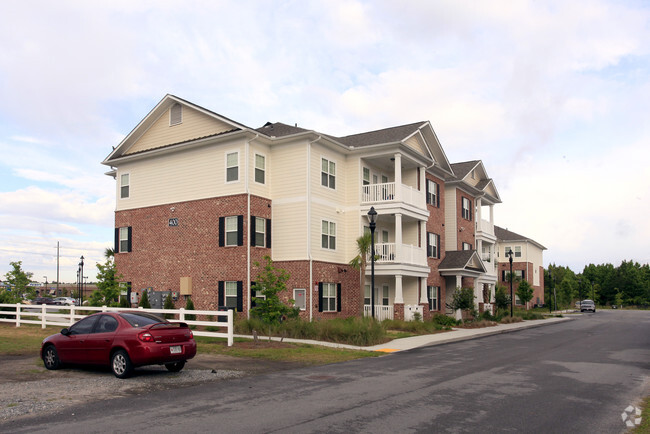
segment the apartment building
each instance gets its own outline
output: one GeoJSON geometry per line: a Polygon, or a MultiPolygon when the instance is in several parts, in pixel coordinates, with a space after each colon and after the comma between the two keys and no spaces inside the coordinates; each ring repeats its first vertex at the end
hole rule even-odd
{"type": "MultiPolygon", "coordinates": [[[[510,283],[507,278],[510,268],[508,252],[512,250],[513,254],[513,262],[512,269],[517,279],[513,283],[513,289],[515,292],[521,280],[526,280],[534,288],[533,297],[530,303],[533,305],[540,305],[544,304],[544,282],[543,251],[547,249],[539,243],[529,238],[500,227],[496,225],[494,228],[497,240],[499,279],[500,284],[509,288],[510,283]]],[[[523,304],[515,293],[515,305],[523,305],[523,304]]]]}
{"type": "Polygon", "coordinates": [[[337,137],[277,122],[253,129],[173,95],[166,95],[103,161],[116,181],[115,262],[119,273],[135,292],[147,288],[180,293],[180,302],[191,296],[197,309],[231,308],[246,316],[256,295],[250,291],[265,256],[270,256],[276,267],[289,271],[288,293],[283,295],[286,300],[293,299],[305,320],[371,314],[370,299],[374,290],[376,318],[410,318],[417,312],[425,318],[435,313],[446,313],[445,302],[455,287],[480,285],[477,302],[484,303],[484,286],[496,283],[496,273],[485,263],[494,253],[492,206],[501,200],[480,161],[451,165],[430,123],[425,121],[343,137],[337,137]],[[375,287],[370,289],[370,266],[366,271],[366,287],[361,289],[359,272],[348,264],[357,254],[356,239],[369,229],[367,215],[372,206],[377,211],[375,287]]]}

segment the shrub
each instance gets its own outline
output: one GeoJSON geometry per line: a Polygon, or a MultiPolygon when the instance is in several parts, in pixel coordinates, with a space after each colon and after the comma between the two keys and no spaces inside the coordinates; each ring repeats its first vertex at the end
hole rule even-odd
{"type": "MultiPolygon", "coordinates": [[[[185,311],[186,310],[195,310],[194,305],[192,300],[189,296],[186,303],[185,311]]],[[[192,321],[196,320],[196,315],[192,314],[186,314],[185,317],[186,320],[192,321]]]]}
{"type": "Polygon", "coordinates": [[[511,316],[506,316],[502,318],[500,322],[504,324],[520,322],[524,321],[523,320],[521,317],[517,316],[509,317],[511,316]]]}
{"type": "Polygon", "coordinates": [[[442,326],[450,327],[454,327],[458,325],[458,321],[455,319],[446,315],[442,314],[435,314],[432,319],[433,322],[442,326]]]}

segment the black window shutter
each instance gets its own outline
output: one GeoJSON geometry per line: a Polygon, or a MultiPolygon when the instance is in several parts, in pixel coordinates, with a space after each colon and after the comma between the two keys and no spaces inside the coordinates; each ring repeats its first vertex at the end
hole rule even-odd
{"type": "Polygon", "coordinates": [[[426,180],[426,202],[427,204],[431,204],[429,200],[430,196],[430,188],[429,190],[430,181],[428,180],[426,180]]]}
{"type": "Polygon", "coordinates": [[[437,253],[436,258],[438,258],[438,260],[441,256],[440,254],[441,246],[440,235],[437,235],[436,233],[437,247],[437,253]]]}
{"type": "Polygon", "coordinates": [[[472,207],[472,202],[473,201],[469,200],[469,220],[472,221],[473,210],[472,207]]]}
{"type": "Polygon", "coordinates": [[[505,282],[506,280],[506,271],[504,270],[502,270],[502,281],[505,282]]]}
{"type": "Polygon", "coordinates": [[[131,252],[132,250],[132,228],[130,225],[128,228],[128,239],[127,252],[131,252]]]}
{"type": "Polygon", "coordinates": [[[254,291],[253,288],[254,287],[256,283],[253,281],[251,281],[250,284],[250,291],[251,299],[250,304],[251,308],[256,307],[256,302],[255,304],[254,297],[256,296],[254,291]]]}
{"type": "Polygon", "coordinates": [[[218,243],[219,247],[224,247],[225,243],[225,217],[219,217],[219,238],[218,243]]]}
{"type": "Polygon", "coordinates": [[[225,305],[224,282],[219,280],[218,285],[218,306],[223,306],[225,305]]]}
{"type": "Polygon", "coordinates": [[[115,242],[114,251],[115,253],[119,253],[120,252],[119,247],[119,228],[115,228],[115,242]]]}
{"type": "Polygon", "coordinates": [[[432,247],[430,243],[430,238],[429,234],[431,234],[427,232],[427,257],[432,257],[432,247]]]}
{"type": "Polygon", "coordinates": [[[243,246],[243,215],[239,215],[238,218],[238,246],[243,246]]]}
{"type": "Polygon", "coordinates": [[[525,270],[523,270],[521,271],[522,275],[522,280],[525,280],[525,270]]]}
{"type": "Polygon", "coordinates": [[[440,207],[440,188],[439,184],[436,183],[436,202],[435,206],[438,207],[440,207]]]}
{"type": "Polygon", "coordinates": [[[341,301],[342,297],[341,296],[342,289],[342,285],[343,284],[339,283],[337,285],[337,312],[341,312],[341,301]]]}
{"type": "Polygon", "coordinates": [[[267,219],[266,222],[266,246],[267,248],[271,248],[271,219],[267,219]]]}
{"type": "Polygon", "coordinates": [[[243,310],[243,282],[241,281],[237,281],[237,312],[242,312],[243,310]]]}
{"type": "Polygon", "coordinates": [[[250,235],[251,242],[251,246],[256,246],[256,235],[255,237],[256,231],[256,217],[251,215],[250,220],[250,229],[251,237],[250,235]]]}
{"type": "Polygon", "coordinates": [[[321,281],[320,283],[319,281],[318,286],[319,296],[318,294],[319,300],[318,311],[321,312],[323,312],[323,285],[321,281]]]}

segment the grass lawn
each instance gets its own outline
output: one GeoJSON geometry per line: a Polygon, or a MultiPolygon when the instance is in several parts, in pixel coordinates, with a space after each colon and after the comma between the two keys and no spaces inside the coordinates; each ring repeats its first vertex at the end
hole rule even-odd
{"type": "MultiPolygon", "coordinates": [[[[312,365],[326,364],[367,357],[375,357],[381,354],[368,351],[359,351],[293,343],[268,342],[262,339],[257,343],[244,339],[236,339],[232,347],[227,346],[225,339],[195,336],[199,354],[222,354],[237,357],[244,357],[278,361],[299,362],[312,365]]],[[[45,337],[60,332],[61,327],[48,327],[44,329],[36,325],[22,325],[18,327],[8,323],[0,323],[0,355],[38,355],[42,341],[45,337]]]]}

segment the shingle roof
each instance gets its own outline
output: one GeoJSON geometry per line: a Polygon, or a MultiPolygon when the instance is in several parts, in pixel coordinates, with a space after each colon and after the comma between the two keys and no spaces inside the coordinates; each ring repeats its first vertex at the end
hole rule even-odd
{"type": "Polygon", "coordinates": [[[498,241],[527,241],[532,243],[544,250],[546,250],[546,247],[531,239],[495,225],[494,230],[495,235],[498,241]]]}
{"type": "Polygon", "coordinates": [[[456,270],[461,268],[465,268],[468,263],[473,255],[475,254],[475,250],[462,250],[458,251],[445,251],[445,257],[440,263],[438,268],[442,271],[447,270],[456,270]]]}
{"type": "Polygon", "coordinates": [[[471,161],[456,163],[452,163],[451,166],[454,173],[458,179],[464,179],[471,170],[477,166],[481,162],[478,160],[471,161]]]}
{"type": "Polygon", "coordinates": [[[301,133],[308,132],[309,130],[277,122],[275,123],[268,122],[263,126],[254,130],[270,137],[281,137],[301,133]]]}
{"type": "Polygon", "coordinates": [[[398,142],[409,136],[418,130],[426,122],[422,121],[406,125],[399,126],[373,131],[341,137],[335,138],[338,141],[349,146],[359,147],[377,144],[391,143],[398,142]]]}

